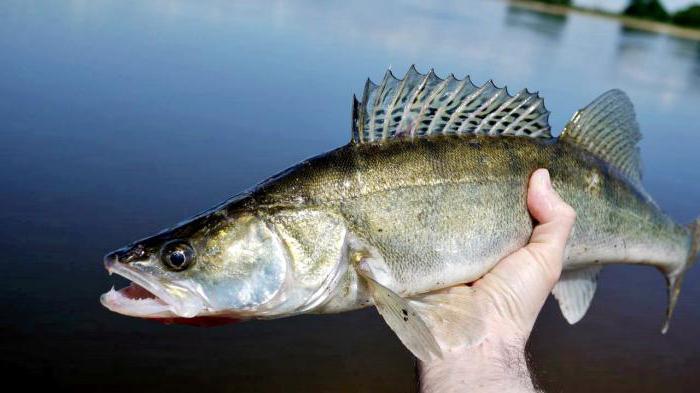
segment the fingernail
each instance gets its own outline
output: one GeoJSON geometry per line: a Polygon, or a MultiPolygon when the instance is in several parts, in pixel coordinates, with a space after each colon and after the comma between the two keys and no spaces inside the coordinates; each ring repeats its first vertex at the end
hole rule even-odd
{"type": "Polygon", "coordinates": [[[554,189],[553,188],[551,181],[550,174],[548,170],[549,169],[544,169],[543,180],[545,186],[550,190],[554,189]]]}
{"type": "Polygon", "coordinates": [[[538,189],[542,191],[551,190],[552,188],[550,177],[547,169],[538,169],[532,179],[536,182],[538,189]]]}

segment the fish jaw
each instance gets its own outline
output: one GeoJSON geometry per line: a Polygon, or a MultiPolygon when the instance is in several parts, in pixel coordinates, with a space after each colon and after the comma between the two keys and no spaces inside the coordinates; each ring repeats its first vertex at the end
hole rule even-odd
{"type": "Polygon", "coordinates": [[[238,318],[219,314],[207,315],[200,315],[189,318],[179,316],[171,310],[169,304],[157,297],[139,285],[132,282],[130,285],[117,291],[113,288],[108,292],[102,295],[100,299],[103,306],[114,312],[124,315],[146,319],[162,323],[167,325],[174,324],[203,327],[210,327],[223,325],[243,321],[242,317],[238,318]]]}
{"type": "Polygon", "coordinates": [[[128,286],[117,291],[113,287],[99,298],[102,305],[111,311],[124,315],[145,318],[174,318],[178,316],[171,310],[169,304],[147,291],[137,284],[133,283],[128,286]],[[137,292],[147,292],[141,297],[135,297],[131,295],[137,292]]]}
{"type": "Polygon", "coordinates": [[[147,318],[190,318],[208,313],[205,300],[200,297],[196,290],[180,283],[163,283],[153,277],[137,271],[122,263],[118,263],[116,258],[111,254],[106,256],[104,261],[105,267],[110,275],[114,273],[131,281],[130,286],[117,290],[112,288],[100,297],[101,304],[111,311],[128,316],[147,318]]]}

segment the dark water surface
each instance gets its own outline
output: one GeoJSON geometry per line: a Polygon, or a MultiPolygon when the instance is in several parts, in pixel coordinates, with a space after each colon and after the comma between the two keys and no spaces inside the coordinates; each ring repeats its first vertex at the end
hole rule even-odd
{"type": "MultiPolygon", "coordinates": [[[[422,72],[433,66],[440,75],[469,73],[478,84],[490,78],[514,91],[527,87],[541,92],[551,112],[552,128],[559,130],[571,114],[607,88],[623,88],[635,102],[643,132],[644,183],[662,207],[677,220],[687,223],[700,212],[700,45],[696,42],[622,28],[614,22],[582,16],[554,17],[517,9],[502,2],[404,2],[385,6],[373,1],[362,2],[78,1],[3,1],[0,5],[0,293],[1,369],[26,386],[44,381],[60,391],[235,391],[414,392],[413,359],[372,309],[334,316],[307,316],[205,329],[157,324],[110,314],[99,305],[98,297],[116,281],[105,274],[100,260],[104,253],[200,211],[302,159],[348,142],[351,99],[369,75],[378,81],[389,66],[400,76],[414,62],[422,72]]],[[[664,278],[652,268],[617,266],[604,269],[589,315],[574,327],[567,326],[552,300],[546,305],[530,344],[538,381],[549,391],[682,392],[700,387],[700,268],[689,272],[669,335],[659,335],[666,302],[664,278]]]]}

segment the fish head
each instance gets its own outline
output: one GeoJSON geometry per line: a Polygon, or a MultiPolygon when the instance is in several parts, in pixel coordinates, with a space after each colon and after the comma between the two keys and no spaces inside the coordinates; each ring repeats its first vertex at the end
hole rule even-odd
{"type": "Polygon", "coordinates": [[[342,248],[345,233],[336,220],[329,219],[327,215],[299,212],[266,215],[254,210],[247,210],[231,213],[223,209],[183,224],[176,228],[137,242],[107,254],[104,259],[106,270],[132,281],[128,287],[117,290],[113,289],[101,296],[101,303],[108,309],[125,315],[187,324],[186,319],[206,317],[227,318],[234,320],[257,318],[272,318],[302,313],[316,307],[329,297],[343,274],[342,248]]]}
{"type": "Polygon", "coordinates": [[[102,295],[101,302],[107,308],[115,312],[131,316],[174,321],[179,319],[210,316],[242,319],[271,314],[285,301],[278,296],[288,280],[289,266],[289,257],[281,240],[272,227],[253,213],[239,212],[232,218],[220,212],[208,215],[112,252],[104,256],[104,264],[110,274],[114,273],[131,281],[130,285],[119,290],[112,290],[102,295]]]}

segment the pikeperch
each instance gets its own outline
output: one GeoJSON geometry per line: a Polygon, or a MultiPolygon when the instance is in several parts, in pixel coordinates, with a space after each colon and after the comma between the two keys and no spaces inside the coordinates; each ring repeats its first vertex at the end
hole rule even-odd
{"type": "Polygon", "coordinates": [[[604,264],[619,263],[654,265],[666,276],[670,292],[664,333],[676,302],[684,273],[695,261],[700,241],[700,223],[681,227],[663,213],[642,187],[638,143],[641,137],[630,100],[619,90],[610,90],[576,113],[558,138],[551,136],[547,110],[538,94],[524,90],[513,96],[490,81],[477,88],[470,79],[438,78],[432,71],[424,76],[412,67],[401,81],[388,72],[379,86],[367,80],[361,102],[354,98],[350,144],[307,160],[177,226],[113,252],[103,259],[108,271],[133,281],[129,287],[104,293],[100,302],[112,311],[132,316],[185,322],[203,318],[232,319],[275,318],[307,313],[335,313],[374,305],[404,344],[421,360],[441,355],[446,342],[438,343],[432,332],[436,325],[472,321],[453,328],[455,339],[474,343],[483,336],[478,309],[464,297],[461,311],[468,319],[452,318],[430,294],[444,288],[479,279],[504,257],[526,244],[534,226],[526,206],[527,179],[538,168],[549,168],[555,189],[579,214],[567,247],[563,273],[553,292],[567,321],[574,324],[584,316],[594,294],[598,273],[604,264]]]}

